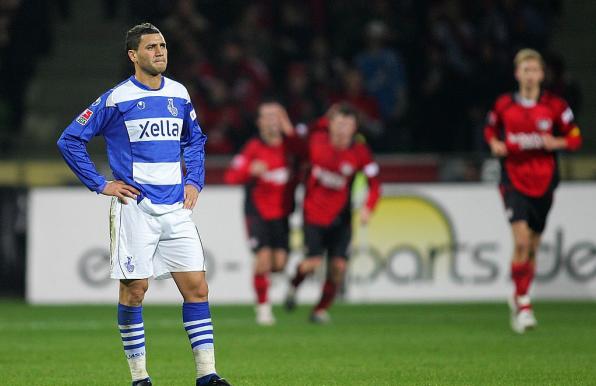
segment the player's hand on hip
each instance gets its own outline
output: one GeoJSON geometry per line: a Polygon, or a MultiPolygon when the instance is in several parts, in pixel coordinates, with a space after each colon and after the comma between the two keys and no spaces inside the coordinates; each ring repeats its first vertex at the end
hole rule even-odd
{"type": "Polygon", "coordinates": [[[140,193],[137,189],[132,186],[128,185],[120,180],[108,182],[103,191],[102,192],[104,195],[117,197],[119,201],[123,204],[127,204],[126,197],[131,198],[136,200],[140,193]]]}
{"type": "Polygon", "coordinates": [[[493,139],[489,144],[491,151],[492,154],[497,157],[503,157],[507,155],[507,148],[504,142],[496,139],[493,139]]]}
{"type": "Polygon", "coordinates": [[[187,184],[184,188],[184,201],[183,208],[192,210],[195,206],[198,199],[199,193],[198,189],[193,185],[187,184]]]}

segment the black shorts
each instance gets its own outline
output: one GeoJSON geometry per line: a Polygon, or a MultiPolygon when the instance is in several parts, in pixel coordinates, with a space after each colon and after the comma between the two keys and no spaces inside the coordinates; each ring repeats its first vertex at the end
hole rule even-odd
{"type": "Polygon", "coordinates": [[[352,235],[352,229],[351,218],[348,217],[335,222],[328,226],[322,226],[306,223],[304,227],[304,235],[307,257],[322,256],[327,252],[327,257],[341,257],[345,259],[349,257],[348,251],[352,235]]]}
{"type": "Polygon", "coordinates": [[[545,230],[546,222],[553,200],[553,192],[551,191],[540,197],[532,197],[525,195],[518,191],[510,187],[503,187],[502,185],[501,190],[506,211],[507,216],[510,223],[518,221],[526,221],[530,229],[537,233],[541,233],[545,230]]]}
{"type": "Polygon", "coordinates": [[[266,220],[258,215],[246,215],[246,224],[250,245],[253,252],[255,252],[262,248],[267,247],[274,249],[282,249],[288,252],[289,248],[289,224],[287,216],[281,219],[271,220],[266,220]]]}

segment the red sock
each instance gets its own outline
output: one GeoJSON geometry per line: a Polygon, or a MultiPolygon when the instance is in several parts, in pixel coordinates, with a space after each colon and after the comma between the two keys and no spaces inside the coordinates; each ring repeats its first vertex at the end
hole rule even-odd
{"type": "Polygon", "coordinates": [[[258,304],[262,304],[267,303],[267,299],[269,284],[270,284],[268,278],[266,274],[255,274],[253,282],[255,291],[256,292],[258,304]]]}
{"type": "Polygon", "coordinates": [[[520,281],[519,290],[520,295],[525,295],[529,292],[529,288],[534,278],[535,268],[535,261],[529,261],[525,263],[525,271],[524,275],[520,281]]]}
{"type": "Polygon", "coordinates": [[[323,285],[322,295],[320,301],[315,308],[315,312],[317,311],[324,310],[328,309],[331,305],[335,297],[336,293],[337,285],[330,280],[328,278],[323,285]]]}
{"type": "Polygon", "coordinates": [[[292,286],[296,288],[302,283],[306,276],[306,274],[301,273],[299,267],[296,270],[296,274],[294,278],[291,281],[292,286]]]}
{"type": "Polygon", "coordinates": [[[511,267],[511,276],[515,286],[515,295],[520,296],[525,295],[525,292],[522,292],[522,283],[526,275],[526,271],[527,267],[526,263],[520,263],[512,262],[511,267]]]}
{"type": "Polygon", "coordinates": [[[530,286],[533,280],[535,271],[535,265],[534,261],[529,261],[522,263],[512,263],[511,270],[511,275],[516,287],[515,294],[517,296],[522,296],[527,295],[530,286]]]}

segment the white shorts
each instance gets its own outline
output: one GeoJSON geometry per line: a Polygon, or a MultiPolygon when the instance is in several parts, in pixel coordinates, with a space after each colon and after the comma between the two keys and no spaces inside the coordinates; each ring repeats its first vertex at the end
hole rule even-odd
{"type": "Polygon", "coordinates": [[[164,214],[158,215],[149,214],[140,207],[135,200],[128,199],[125,206],[117,199],[113,197],[110,209],[110,227],[111,279],[141,279],[153,276],[157,279],[164,279],[171,278],[171,272],[206,271],[202,245],[198,231],[191,217],[192,210],[180,208],[164,214]]]}

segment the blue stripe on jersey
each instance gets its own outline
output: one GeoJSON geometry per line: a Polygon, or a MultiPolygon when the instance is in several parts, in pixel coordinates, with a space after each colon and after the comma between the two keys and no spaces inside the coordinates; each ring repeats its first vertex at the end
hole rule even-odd
{"type": "Polygon", "coordinates": [[[131,148],[134,155],[135,162],[151,163],[164,162],[176,162],[180,161],[181,153],[179,141],[152,141],[148,142],[135,142],[131,143],[131,148]]]}
{"type": "Polygon", "coordinates": [[[178,202],[182,202],[184,199],[184,188],[182,184],[178,185],[156,185],[140,184],[141,188],[151,200],[152,204],[172,204],[178,202]]]}
{"type": "MultiPolygon", "coordinates": [[[[204,178],[204,143],[207,137],[202,133],[198,123],[186,89],[179,83],[164,77],[161,87],[157,90],[150,89],[131,77],[103,95],[66,128],[59,142],[59,147],[67,163],[89,189],[102,193],[107,179],[98,173],[86,150],[86,144],[93,136],[100,135],[105,138],[109,163],[114,177],[139,189],[142,193],[141,197],[147,197],[152,203],[170,205],[183,201],[184,181],[195,184],[202,189],[204,178]],[[182,148],[187,168],[187,174],[177,188],[165,185],[143,185],[133,179],[135,165],[153,163],[167,164],[181,161],[182,155],[182,148]]],[[[155,176],[155,180],[144,181],[153,184],[172,184],[172,180],[160,181],[161,176],[155,176]]]]}
{"type": "Polygon", "coordinates": [[[149,96],[141,98],[117,103],[118,109],[126,112],[126,119],[131,120],[153,118],[170,118],[174,117],[184,119],[184,107],[187,102],[184,99],[176,97],[169,98],[161,96],[153,97],[149,96]],[[172,99],[173,105],[176,109],[172,110],[168,99],[172,99]]]}

